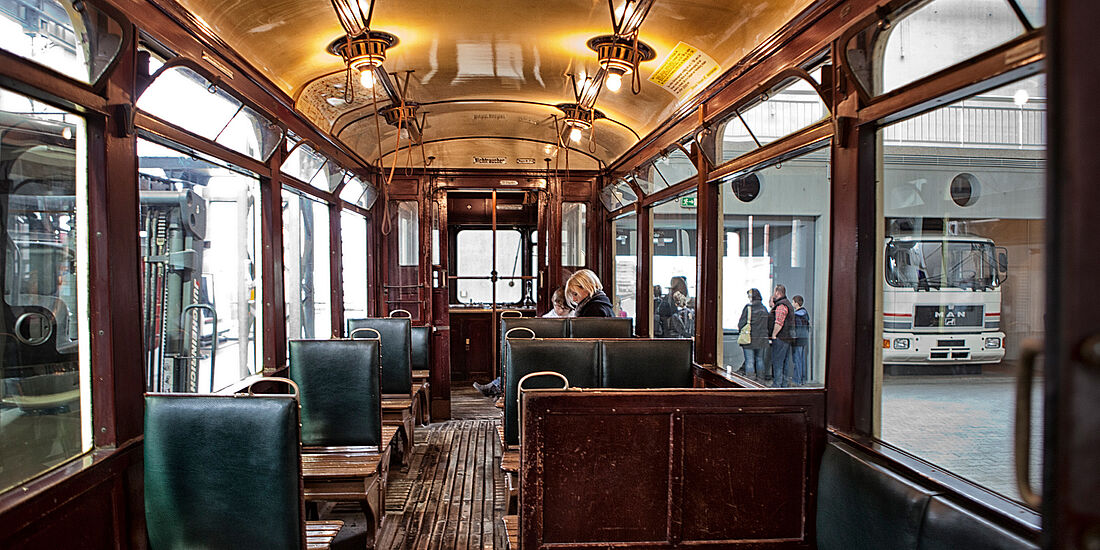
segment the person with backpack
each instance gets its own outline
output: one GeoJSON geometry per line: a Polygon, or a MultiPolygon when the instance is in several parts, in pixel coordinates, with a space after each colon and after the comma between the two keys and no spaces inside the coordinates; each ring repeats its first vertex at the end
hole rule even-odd
{"type": "Polygon", "coordinates": [[[741,345],[744,355],[744,363],[738,373],[762,380],[765,378],[765,354],[768,344],[768,329],[769,313],[762,301],[762,295],[758,289],[752,288],[747,293],[748,302],[743,308],[738,325],[739,332],[737,342],[741,345]]]}
{"type": "Polygon", "coordinates": [[[791,300],[795,308],[793,315],[791,356],[792,366],[792,386],[800,386],[804,384],[808,370],[808,366],[806,362],[806,350],[808,345],[811,325],[808,311],[803,307],[804,301],[802,295],[795,295],[791,300]]]}

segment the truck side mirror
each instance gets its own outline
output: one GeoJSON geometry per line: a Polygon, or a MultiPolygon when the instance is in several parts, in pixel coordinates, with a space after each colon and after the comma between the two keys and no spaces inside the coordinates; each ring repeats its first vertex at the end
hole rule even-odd
{"type": "Polygon", "coordinates": [[[998,270],[1002,273],[1007,273],[1008,269],[1008,258],[1006,252],[1003,251],[998,253],[998,270]]]}

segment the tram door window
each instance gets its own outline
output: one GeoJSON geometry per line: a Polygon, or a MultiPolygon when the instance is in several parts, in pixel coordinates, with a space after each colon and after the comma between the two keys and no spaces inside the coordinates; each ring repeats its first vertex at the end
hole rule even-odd
{"type": "Polygon", "coordinates": [[[490,305],[494,303],[500,305],[520,306],[528,298],[524,292],[523,276],[525,275],[524,256],[525,243],[521,231],[514,229],[499,229],[495,231],[495,244],[493,230],[463,229],[458,232],[456,239],[456,253],[455,283],[458,304],[490,305]],[[492,272],[495,266],[498,281],[492,281],[492,272]],[[495,264],[492,258],[495,249],[495,264]]]}
{"type": "Polygon", "coordinates": [[[697,242],[696,193],[691,193],[654,206],[652,212],[651,280],[653,284],[653,336],[661,338],[690,338],[694,336],[697,280],[696,248],[697,242]]]}
{"type": "Polygon", "coordinates": [[[257,361],[261,351],[255,330],[261,322],[261,262],[257,216],[260,201],[258,177],[194,152],[187,153],[139,138],[140,239],[143,282],[144,347],[146,359],[146,386],[149,391],[194,392],[218,391],[262,369],[257,361]]]}
{"type": "MultiPolygon", "coordinates": [[[[1007,497],[1018,499],[1013,466],[1014,373],[1025,339],[1043,337],[1044,316],[1045,208],[1046,96],[1044,76],[1039,75],[1003,86],[880,129],[880,195],[883,211],[880,229],[880,315],[882,330],[879,427],[881,439],[953,473],[1007,497]]],[[[1038,487],[1042,424],[1038,415],[1032,422],[1031,472],[1038,487]]],[[[1041,410],[1042,376],[1035,377],[1034,410],[1041,410]]]]}
{"type": "Polygon", "coordinates": [[[282,202],[283,226],[283,240],[284,292],[286,307],[287,334],[289,339],[300,338],[308,339],[327,338],[331,336],[331,301],[329,208],[327,204],[300,193],[284,189],[282,202]]]}
{"type": "Polygon", "coordinates": [[[420,319],[421,290],[419,274],[420,253],[420,243],[419,204],[415,201],[392,201],[389,213],[391,224],[389,230],[389,238],[392,244],[390,248],[392,252],[385,268],[388,272],[385,282],[385,308],[382,313],[386,315],[395,310],[402,309],[409,311],[415,321],[420,319]]]}
{"type": "Polygon", "coordinates": [[[562,209],[562,258],[561,262],[563,269],[573,272],[587,266],[587,204],[579,202],[564,202],[562,209]]]}
{"type": "Polygon", "coordinates": [[[829,149],[821,149],[768,167],[722,181],[722,245],[720,318],[723,332],[719,352],[727,369],[740,372],[775,387],[822,386],[824,382],[828,282],[829,192],[829,149]],[[786,298],[797,316],[783,321],[787,337],[768,342],[775,326],[770,317],[776,309],[776,288],[783,285],[786,298]],[[740,330],[748,325],[751,341],[739,345],[740,330]],[[757,307],[749,308],[752,288],[759,292],[761,300],[757,307]],[[795,297],[802,299],[802,311],[798,311],[795,297]],[[760,320],[764,311],[770,316],[764,323],[760,320]],[[757,312],[754,320],[747,309],[757,312]],[[752,358],[752,365],[746,365],[746,358],[752,358]]]}
{"type": "Polygon", "coordinates": [[[614,304],[622,315],[635,319],[635,327],[643,320],[636,319],[637,303],[640,295],[637,291],[638,269],[638,217],[636,213],[632,213],[612,221],[614,240],[613,244],[614,252],[614,285],[613,290],[614,304]]]}
{"type": "Polygon", "coordinates": [[[368,318],[368,278],[369,274],[368,255],[369,246],[368,241],[368,218],[344,209],[341,213],[341,240],[344,319],[368,318]]]}
{"type": "Polygon", "coordinates": [[[88,265],[87,228],[87,140],[84,120],[78,116],[0,88],[0,212],[3,216],[2,306],[0,348],[0,493],[91,449],[91,393],[88,349],[87,296],[88,265]]]}

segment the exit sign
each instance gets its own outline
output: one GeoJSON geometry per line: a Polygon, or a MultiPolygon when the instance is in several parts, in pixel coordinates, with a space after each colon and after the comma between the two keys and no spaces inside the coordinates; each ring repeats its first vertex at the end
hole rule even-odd
{"type": "Polygon", "coordinates": [[[697,197],[693,196],[686,196],[684,197],[680,197],[679,200],[680,207],[685,208],[696,208],[696,201],[697,197]]]}

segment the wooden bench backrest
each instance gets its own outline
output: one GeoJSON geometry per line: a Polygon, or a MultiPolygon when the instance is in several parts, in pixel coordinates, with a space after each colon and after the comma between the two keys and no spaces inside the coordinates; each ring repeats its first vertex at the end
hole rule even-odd
{"type": "Polygon", "coordinates": [[[147,529],[152,548],[305,548],[299,433],[298,401],[290,396],[199,396],[183,394],[154,394],[146,396],[144,450],[144,498],[147,529]]]}
{"type": "Polygon", "coordinates": [[[584,548],[645,543],[663,547],[723,548],[738,545],[757,547],[769,545],[812,548],[816,479],[824,438],[824,390],[537,390],[525,393],[520,480],[521,539],[524,549],[555,543],[555,548],[584,548]]]}
{"type": "Polygon", "coordinates": [[[302,444],[306,446],[380,446],[382,435],[380,343],[377,339],[346,340],[291,340],[289,344],[289,376],[299,386],[301,406],[302,432],[302,444]]]}

